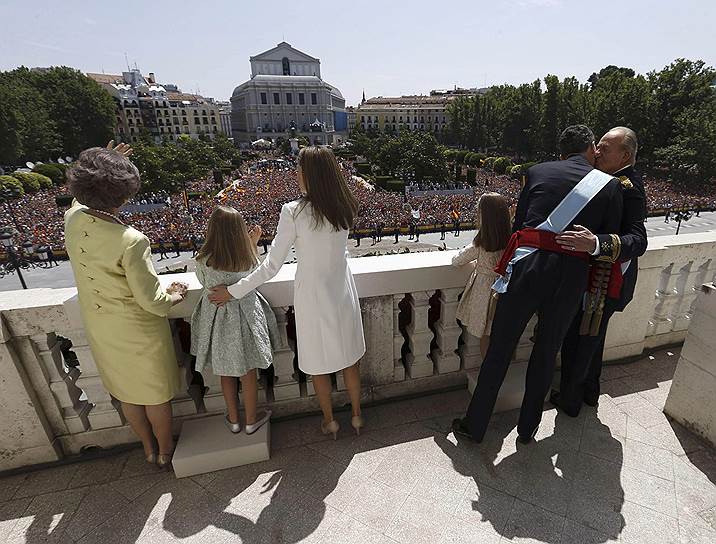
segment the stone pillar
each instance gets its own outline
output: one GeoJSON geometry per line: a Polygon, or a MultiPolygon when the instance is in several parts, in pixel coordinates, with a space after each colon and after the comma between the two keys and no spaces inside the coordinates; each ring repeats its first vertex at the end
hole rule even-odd
{"type": "Polygon", "coordinates": [[[470,333],[465,326],[462,326],[462,345],[460,351],[460,355],[462,362],[462,368],[467,370],[479,368],[482,362],[482,358],[480,350],[480,339],[470,333]]]}
{"type": "Polygon", "coordinates": [[[460,358],[456,352],[458,345],[458,341],[462,332],[460,327],[457,323],[456,315],[459,295],[464,290],[461,288],[451,288],[449,289],[441,289],[439,297],[440,303],[440,318],[435,324],[435,335],[437,347],[432,354],[439,374],[458,371],[460,368],[460,358]]]}
{"type": "Polygon", "coordinates": [[[68,433],[75,434],[89,430],[90,426],[88,416],[92,405],[81,398],[83,391],[76,384],[81,372],[77,367],[71,368],[65,366],[60,349],[60,343],[54,333],[33,336],[30,338],[36,358],[43,370],[49,388],[53,395],[57,407],[63,419],[63,423],[68,433]]]}
{"type": "Polygon", "coordinates": [[[716,381],[716,333],[716,288],[713,283],[703,287],[698,299],[664,409],[667,414],[689,429],[706,439],[712,446],[716,446],[716,381]]]}
{"type": "Polygon", "coordinates": [[[39,463],[56,461],[62,457],[62,450],[42,409],[42,405],[13,346],[13,341],[5,324],[4,318],[0,317],[0,391],[0,412],[3,416],[0,420],[0,471],[39,463]]]}
{"type": "Polygon", "coordinates": [[[685,284],[684,276],[687,275],[690,268],[690,263],[683,265],[676,263],[672,263],[662,270],[658,288],[656,292],[657,300],[654,315],[649,324],[649,335],[661,335],[669,333],[674,330],[674,318],[675,308],[677,308],[683,295],[683,287],[685,284]]]}
{"type": "Polygon", "coordinates": [[[287,320],[286,313],[289,308],[275,308],[274,311],[277,320],[280,337],[280,346],[275,349],[273,355],[274,379],[273,390],[274,400],[278,401],[297,398],[301,397],[300,387],[294,369],[293,363],[295,355],[289,344],[287,332],[287,320]]]}
{"type": "Polygon", "coordinates": [[[661,280],[664,260],[666,256],[667,248],[651,249],[643,256],[639,258],[638,278],[632,302],[627,306],[624,312],[617,312],[611,318],[606,337],[604,355],[604,361],[615,360],[638,355],[642,353],[646,344],[648,330],[655,314],[655,309],[657,302],[655,295],[661,280]]]}
{"type": "MultiPolygon", "coordinates": [[[[387,296],[365,298],[360,300],[361,306],[366,352],[361,361],[360,370],[363,384],[369,386],[386,384],[394,381],[394,350],[393,346],[394,324],[394,298],[391,294],[387,296]]],[[[339,384],[343,382],[341,372],[339,384]]]]}
{"type": "Polygon", "coordinates": [[[405,339],[401,330],[399,321],[400,311],[399,304],[405,299],[405,295],[401,294],[397,295],[393,295],[393,381],[405,381],[405,365],[402,354],[402,350],[405,343],[405,339]]]}
{"type": "Polygon", "coordinates": [[[426,290],[410,294],[409,302],[412,314],[410,323],[407,328],[409,352],[406,356],[406,370],[409,377],[413,378],[432,376],[434,371],[434,365],[431,355],[431,343],[434,336],[428,325],[428,314],[430,307],[429,300],[431,296],[426,290]]]}
{"type": "Polygon", "coordinates": [[[67,336],[73,343],[73,351],[77,356],[79,363],[80,374],[75,383],[78,388],[85,392],[87,398],[93,405],[89,413],[88,418],[91,428],[95,430],[119,426],[123,426],[123,420],[113,403],[113,399],[105,389],[101,381],[98,370],[83,330],[75,330],[69,332],[67,336]]]}

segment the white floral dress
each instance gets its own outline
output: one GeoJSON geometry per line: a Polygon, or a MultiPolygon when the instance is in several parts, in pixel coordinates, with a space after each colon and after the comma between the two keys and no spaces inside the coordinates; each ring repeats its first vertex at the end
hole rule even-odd
{"type": "Polygon", "coordinates": [[[465,288],[457,310],[457,317],[472,335],[478,337],[490,334],[492,316],[496,299],[493,295],[491,288],[498,275],[494,271],[503,251],[488,252],[472,244],[462,249],[458,254],[453,257],[452,264],[456,266],[460,266],[472,263],[474,268],[465,288]]]}

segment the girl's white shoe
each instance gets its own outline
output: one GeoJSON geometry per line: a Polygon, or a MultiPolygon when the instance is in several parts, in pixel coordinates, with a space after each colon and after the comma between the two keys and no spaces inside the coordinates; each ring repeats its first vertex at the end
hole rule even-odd
{"type": "Polygon", "coordinates": [[[263,414],[255,423],[250,425],[248,423],[246,426],[246,434],[250,435],[257,431],[259,428],[269,421],[272,414],[271,410],[265,410],[263,414]]]}
{"type": "Polygon", "coordinates": [[[234,423],[232,423],[229,419],[228,413],[227,415],[226,413],[224,422],[230,431],[235,434],[240,433],[241,429],[241,425],[240,422],[234,423]]]}

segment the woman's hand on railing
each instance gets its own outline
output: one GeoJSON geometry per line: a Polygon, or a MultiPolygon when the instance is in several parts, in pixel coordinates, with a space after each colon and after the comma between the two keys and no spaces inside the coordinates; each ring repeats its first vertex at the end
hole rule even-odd
{"type": "Polygon", "coordinates": [[[183,301],[186,297],[188,290],[188,284],[181,282],[174,282],[167,288],[167,292],[170,296],[172,301],[172,305],[175,305],[183,301]]]}

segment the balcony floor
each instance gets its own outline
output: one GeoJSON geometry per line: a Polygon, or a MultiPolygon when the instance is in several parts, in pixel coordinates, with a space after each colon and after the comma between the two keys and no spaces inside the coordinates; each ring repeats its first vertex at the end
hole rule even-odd
{"type": "Polygon", "coordinates": [[[559,414],[547,404],[536,444],[516,447],[516,411],[496,415],[483,445],[457,440],[448,431],[451,418],[462,413],[469,401],[467,392],[459,391],[386,404],[365,410],[367,428],[360,437],[351,436],[347,413],[338,414],[342,426],[338,442],[328,441],[318,432],[318,418],[306,418],[273,424],[271,461],[180,480],[143,462],[141,450],[0,479],[0,541],[6,543],[71,542],[112,544],[126,542],[276,543],[280,542],[345,543],[456,543],[544,542],[553,544],[619,542],[636,544],[716,542],[716,453],[683,428],[667,420],[662,411],[679,353],[662,350],[629,365],[609,365],[604,372],[604,391],[598,409],[585,409],[577,420],[559,414]]]}

